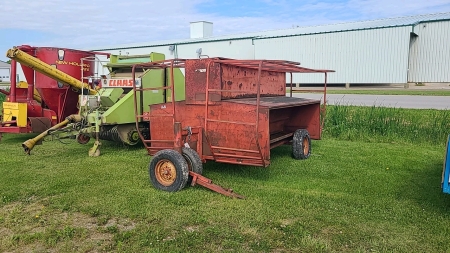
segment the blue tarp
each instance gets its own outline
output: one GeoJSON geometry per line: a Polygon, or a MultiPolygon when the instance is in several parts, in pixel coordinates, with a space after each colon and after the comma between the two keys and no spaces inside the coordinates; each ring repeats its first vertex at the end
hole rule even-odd
{"type": "Polygon", "coordinates": [[[444,193],[450,194],[449,176],[450,172],[450,134],[447,141],[447,144],[446,151],[445,155],[443,172],[442,179],[442,189],[444,193]]]}

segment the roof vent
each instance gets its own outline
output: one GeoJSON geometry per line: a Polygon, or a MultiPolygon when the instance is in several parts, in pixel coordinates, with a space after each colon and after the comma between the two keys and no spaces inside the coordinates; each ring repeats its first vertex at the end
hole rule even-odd
{"type": "Polygon", "coordinates": [[[198,38],[202,38],[211,37],[213,34],[213,24],[212,22],[202,21],[197,21],[195,22],[190,22],[190,38],[193,39],[198,38]]]}

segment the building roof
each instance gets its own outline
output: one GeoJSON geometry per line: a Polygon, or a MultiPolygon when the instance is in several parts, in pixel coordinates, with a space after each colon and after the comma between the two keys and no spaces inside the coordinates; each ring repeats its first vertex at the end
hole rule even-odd
{"type": "Polygon", "coordinates": [[[279,37],[299,36],[302,35],[327,33],[373,29],[407,26],[414,26],[420,23],[434,22],[439,21],[450,21],[450,12],[439,13],[410,16],[390,18],[374,20],[342,23],[325,25],[298,27],[287,29],[265,31],[228,35],[203,38],[175,40],[155,41],[157,42],[140,43],[117,45],[103,48],[93,49],[97,51],[134,48],[153,47],[157,46],[189,44],[204,42],[231,40],[256,39],[261,39],[279,37]]]}
{"type": "Polygon", "coordinates": [[[300,27],[288,30],[284,30],[272,31],[266,32],[266,34],[261,36],[262,38],[273,37],[293,36],[298,35],[315,34],[336,32],[361,30],[376,29],[393,27],[410,26],[414,26],[421,23],[440,21],[450,21],[450,12],[445,13],[440,13],[411,16],[391,18],[382,19],[365,21],[353,22],[341,23],[335,24],[314,26],[304,27],[300,27]]]}

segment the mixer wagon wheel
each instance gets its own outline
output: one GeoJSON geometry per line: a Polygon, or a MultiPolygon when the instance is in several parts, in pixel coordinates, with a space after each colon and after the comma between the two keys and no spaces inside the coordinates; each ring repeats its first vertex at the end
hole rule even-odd
{"type": "Polygon", "coordinates": [[[310,156],[311,152],[311,141],[310,136],[307,130],[305,129],[299,129],[294,132],[292,144],[292,153],[294,158],[297,159],[306,159],[310,156]]]}
{"type": "Polygon", "coordinates": [[[83,134],[79,134],[76,138],[77,138],[77,142],[80,144],[86,144],[90,141],[90,137],[87,135],[83,134]]]}
{"type": "MultiPolygon", "coordinates": [[[[202,175],[203,167],[203,165],[200,157],[197,152],[193,149],[185,147],[183,147],[182,150],[182,154],[186,161],[188,165],[189,171],[192,171],[198,174],[202,175]]],[[[188,181],[189,185],[192,181],[192,176],[189,176],[188,181]]]]}
{"type": "Polygon", "coordinates": [[[183,155],[174,150],[166,149],[157,152],[153,157],[150,163],[149,168],[149,172],[150,180],[154,187],[161,190],[172,192],[178,191],[182,189],[186,186],[188,180],[189,174],[189,169],[188,164],[184,158],[183,155]]]}

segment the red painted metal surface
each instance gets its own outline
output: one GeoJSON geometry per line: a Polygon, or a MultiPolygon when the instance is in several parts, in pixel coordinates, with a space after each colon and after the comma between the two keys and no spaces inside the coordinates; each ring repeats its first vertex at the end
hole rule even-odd
{"type": "MultiPolygon", "coordinates": [[[[57,123],[57,117],[56,113],[52,110],[46,109],[41,106],[41,104],[34,100],[28,101],[28,88],[16,88],[16,94],[14,97],[16,98],[16,102],[23,103],[27,103],[27,118],[34,118],[41,119],[41,121],[49,121],[53,125],[57,123]]],[[[17,127],[15,123],[1,122],[0,127],[0,133],[38,133],[42,132],[42,128],[38,127],[39,128],[33,128],[33,123],[32,125],[30,121],[26,127],[17,127]]]]}
{"type": "MultiPolygon", "coordinates": [[[[73,91],[71,87],[60,84],[55,80],[37,72],[35,74],[35,86],[48,108],[56,112],[58,117],[58,121],[60,121],[69,115],[77,113],[77,109],[76,105],[78,100],[78,93],[73,91]]],[[[42,61],[50,65],[54,66],[58,69],[77,79],[81,80],[81,58],[94,56],[94,53],[62,48],[40,47],[35,49],[35,56],[42,61]]],[[[94,71],[94,67],[91,62],[83,63],[83,76],[92,76],[94,71]]]]}
{"type": "MultiPolygon", "coordinates": [[[[21,65],[25,77],[28,84],[28,88],[17,88],[16,76],[17,70],[17,66],[16,61],[12,60],[11,65],[11,87],[9,97],[9,102],[27,103],[27,118],[35,118],[35,122],[44,121],[50,121],[51,125],[55,125],[68,116],[77,113],[78,93],[70,87],[59,84],[57,81],[35,71],[29,67],[21,65]],[[33,99],[33,92],[35,87],[37,89],[43,102],[39,103],[33,99]]],[[[84,76],[89,76],[93,75],[94,67],[91,63],[85,63],[81,67],[81,59],[85,57],[95,56],[95,53],[62,48],[42,47],[33,47],[26,45],[17,47],[21,50],[39,59],[80,80],[82,70],[84,76]]],[[[33,124],[29,121],[28,127],[17,127],[13,124],[2,123],[0,127],[0,133],[19,133],[38,132],[42,130],[41,126],[36,127],[37,124],[33,124]]],[[[46,122],[45,126],[49,125],[46,122]]]]}
{"type": "Polygon", "coordinates": [[[186,61],[186,73],[190,73],[186,77],[186,87],[190,87],[186,92],[186,102],[189,104],[204,104],[207,94],[210,101],[219,101],[223,99],[227,99],[247,97],[255,97],[257,94],[257,89],[260,89],[261,96],[284,96],[286,92],[286,85],[278,85],[281,83],[286,83],[286,77],[285,72],[280,72],[278,69],[265,67],[264,71],[259,72],[257,66],[250,68],[246,66],[252,66],[258,61],[244,61],[248,64],[237,64],[243,62],[236,60],[222,60],[220,65],[215,58],[208,59],[190,60],[186,61]],[[210,91],[208,95],[205,88],[207,81],[210,91]],[[234,63],[237,65],[231,65],[234,63]]]}
{"type": "MultiPolygon", "coordinates": [[[[144,117],[151,122],[150,127],[151,140],[147,140],[149,153],[153,154],[162,149],[179,147],[179,130],[174,131],[174,122],[179,122],[182,128],[190,127],[202,129],[203,136],[190,136],[192,144],[202,159],[228,163],[244,164],[267,167],[270,163],[270,149],[290,142],[296,129],[307,129],[312,139],[321,139],[320,110],[320,100],[286,97],[286,71],[301,73],[321,73],[332,72],[327,70],[317,70],[299,67],[297,63],[282,61],[248,60],[236,60],[212,58],[206,59],[185,60],[186,92],[186,101],[150,105],[150,114],[144,117]],[[202,144],[200,149],[198,143],[202,144]]],[[[148,68],[165,68],[174,62],[164,62],[142,65],[148,68]]],[[[138,116],[139,120],[143,118],[142,114],[138,116]]],[[[187,139],[184,132],[182,138],[187,139]]],[[[172,85],[168,88],[174,90],[172,85]]]]}
{"type": "Polygon", "coordinates": [[[29,133],[29,129],[26,127],[8,126],[6,127],[0,126],[0,136],[2,132],[3,133],[29,133]]]}
{"type": "MultiPolygon", "coordinates": [[[[150,140],[146,140],[140,135],[148,151],[152,155],[163,149],[174,149],[181,152],[180,147],[183,142],[198,153],[203,162],[210,159],[218,162],[266,167],[270,165],[270,149],[291,142],[294,132],[298,129],[307,129],[312,139],[320,139],[322,130],[320,116],[321,105],[319,100],[296,98],[286,96],[286,73],[321,73],[325,75],[332,70],[317,70],[300,67],[298,63],[283,61],[251,60],[236,60],[215,58],[207,59],[184,60],[177,63],[177,67],[185,66],[186,101],[181,101],[150,105],[150,113],[143,115],[137,115],[137,105],[135,101],[136,124],[143,120],[150,120],[150,140]]],[[[212,184],[211,180],[191,171],[190,175],[194,178],[192,185],[196,183],[223,194],[231,197],[233,192],[212,184]]],[[[133,66],[133,77],[135,68],[166,68],[174,65],[174,60],[148,64],[141,64],[133,66]]],[[[148,89],[138,89],[134,86],[135,98],[138,91],[153,90],[158,88],[148,89]]],[[[160,89],[170,89],[173,95],[174,87],[172,82],[169,86],[160,89]]]]}
{"type": "MultiPolygon", "coordinates": [[[[175,107],[177,116],[176,121],[181,122],[183,127],[200,127],[204,130],[207,140],[200,140],[203,144],[203,148],[196,150],[202,155],[209,156],[205,159],[220,161],[229,163],[246,164],[258,166],[268,166],[270,162],[270,149],[277,146],[288,143],[292,138],[292,134],[298,129],[307,129],[312,139],[321,139],[320,116],[320,101],[277,96],[278,97],[261,97],[258,124],[256,122],[256,98],[251,98],[227,100],[217,104],[208,106],[208,126],[206,130],[203,126],[205,122],[204,113],[205,105],[189,105],[184,102],[177,102],[175,107]],[[257,125],[260,127],[256,130],[257,125]]],[[[159,140],[159,142],[153,142],[149,153],[154,154],[159,150],[169,147],[174,140],[172,117],[163,117],[159,115],[169,115],[173,109],[173,105],[168,103],[163,105],[159,104],[150,106],[150,132],[153,140],[159,140]]],[[[190,140],[199,141],[194,133],[190,140]]]]}
{"type": "Polygon", "coordinates": [[[191,186],[196,186],[194,185],[198,184],[211,190],[230,197],[241,199],[245,199],[245,197],[236,193],[231,189],[227,189],[213,183],[212,180],[194,172],[190,171],[189,173],[192,178],[192,181],[191,186]]]}
{"type": "MultiPolygon", "coordinates": [[[[21,66],[22,70],[26,79],[27,84],[29,89],[28,88],[29,94],[28,92],[27,99],[28,101],[32,101],[33,100],[33,96],[35,80],[35,74],[33,69],[29,67],[22,65],[21,66]]],[[[35,48],[28,45],[24,45],[17,47],[21,50],[27,53],[27,54],[34,55],[35,51],[35,48]]]]}
{"type": "Polygon", "coordinates": [[[10,84],[11,84],[9,100],[11,102],[16,102],[16,88],[17,82],[16,84],[17,77],[16,79],[17,73],[17,62],[14,60],[12,60],[11,63],[11,67],[10,84]]]}

